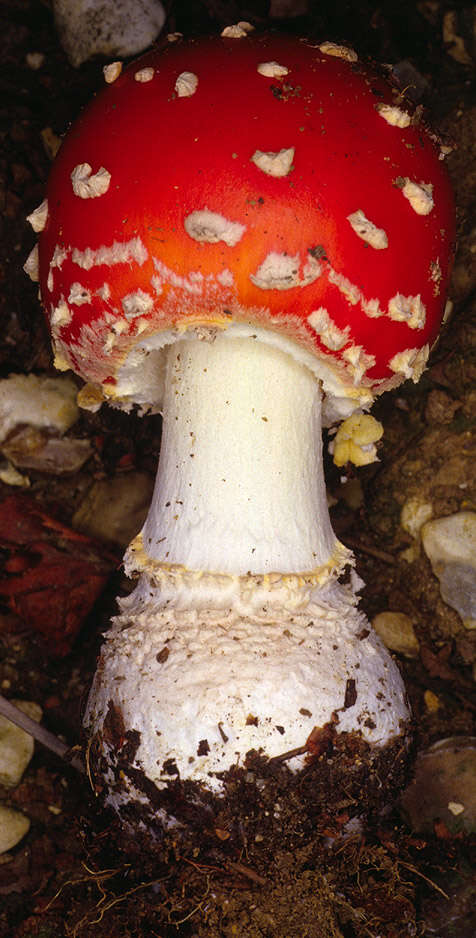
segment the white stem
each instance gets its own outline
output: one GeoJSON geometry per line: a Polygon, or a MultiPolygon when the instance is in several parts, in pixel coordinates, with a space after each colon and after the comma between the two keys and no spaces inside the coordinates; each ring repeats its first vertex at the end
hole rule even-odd
{"type": "MultiPolygon", "coordinates": [[[[193,779],[212,791],[224,790],[220,773],[243,761],[251,749],[272,757],[297,748],[303,751],[310,731],[338,717],[340,731],[359,731],[369,742],[380,746],[402,733],[409,715],[398,670],[357,607],[352,591],[338,581],[337,574],[349,557],[331,529],[324,488],[320,418],[321,394],[316,376],[286,353],[256,340],[218,336],[215,341],[181,340],[169,348],[162,448],[154,497],[147,521],[126,555],[126,572],[141,572],[135,591],[120,602],[120,613],[108,635],[88,703],[85,724],[101,746],[112,785],[108,800],[114,807],[145,796],[124,777],[107,726],[112,712],[140,743],[133,765],[161,790],[170,783],[169,769],[172,762],[182,779],[193,779]]],[[[290,767],[301,768],[305,756],[299,755],[290,767]]]]}
{"type": "Polygon", "coordinates": [[[142,546],[149,558],[159,563],[184,565],[187,569],[241,575],[273,572],[294,573],[313,570],[327,563],[335,550],[337,541],[330,525],[322,466],[321,417],[321,390],[314,374],[287,354],[258,341],[218,336],[215,341],[181,340],[168,349],[164,426],[158,474],[151,508],[142,533],[142,546]]]}

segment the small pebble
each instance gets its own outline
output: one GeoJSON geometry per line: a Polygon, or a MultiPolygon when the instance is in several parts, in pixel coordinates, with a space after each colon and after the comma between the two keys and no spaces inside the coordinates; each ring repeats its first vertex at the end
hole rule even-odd
{"type": "Polygon", "coordinates": [[[402,809],[413,831],[418,832],[433,833],[435,822],[442,821],[451,833],[461,830],[468,832],[476,832],[476,737],[451,737],[437,742],[425,751],[419,753],[416,760],[414,779],[404,792],[401,801],[402,809]]]}
{"type": "Polygon", "coordinates": [[[125,473],[120,473],[113,477],[95,482],[86,495],[73,518],[73,527],[90,537],[117,544],[122,547],[126,547],[141,528],[145,520],[152,499],[154,479],[144,472],[132,471],[125,473]]]}
{"type": "MultiPolygon", "coordinates": [[[[5,717],[0,714],[0,784],[8,788],[13,788],[20,782],[21,778],[33,755],[34,749],[34,741],[32,737],[5,717]]],[[[40,706],[34,702],[19,700],[11,700],[14,704],[28,716],[37,722],[41,721],[42,711],[40,706]]]]}
{"type": "Polygon", "coordinates": [[[402,528],[414,538],[418,538],[421,529],[424,524],[431,519],[433,512],[433,508],[431,503],[417,496],[407,499],[401,510],[400,521],[402,528]]]}
{"type": "Polygon", "coordinates": [[[431,424],[446,425],[452,422],[455,412],[462,407],[461,402],[453,400],[446,392],[438,389],[433,389],[428,396],[425,411],[425,418],[427,423],[431,424]]]}
{"type": "Polygon", "coordinates": [[[12,808],[5,805],[0,804],[0,854],[5,853],[17,845],[26,834],[30,827],[30,821],[26,816],[12,808]]]}
{"type": "Polygon", "coordinates": [[[70,377],[57,377],[18,374],[13,374],[0,381],[0,439],[2,443],[15,427],[26,424],[32,427],[53,429],[59,433],[65,433],[78,418],[79,412],[76,402],[77,387],[70,377]]]}
{"type": "Polygon", "coordinates": [[[433,571],[440,583],[440,591],[444,602],[459,613],[464,625],[468,629],[476,629],[476,512],[465,511],[427,522],[422,528],[422,540],[424,549],[430,561],[433,571]]]}
{"type": "Polygon", "coordinates": [[[35,71],[39,70],[43,65],[45,61],[45,55],[40,52],[31,52],[26,54],[26,62],[29,68],[35,71]]]}
{"type": "Polygon", "coordinates": [[[419,651],[419,643],[414,631],[412,620],[404,613],[392,611],[385,611],[375,616],[372,621],[373,627],[388,649],[409,658],[414,658],[418,657],[419,651]]]}
{"type": "Polygon", "coordinates": [[[426,708],[429,713],[435,713],[439,710],[441,705],[438,696],[431,691],[427,689],[424,693],[424,702],[426,708]]]}

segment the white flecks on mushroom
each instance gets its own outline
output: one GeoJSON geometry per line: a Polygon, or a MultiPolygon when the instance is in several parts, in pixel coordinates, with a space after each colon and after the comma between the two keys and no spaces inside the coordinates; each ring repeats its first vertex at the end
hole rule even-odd
{"type": "Polygon", "coordinates": [[[220,214],[212,211],[205,207],[204,209],[194,211],[184,218],[184,224],[185,229],[190,237],[199,242],[214,243],[221,241],[225,242],[229,246],[235,246],[241,239],[247,227],[238,222],[234,222],[226,218],[220,214]]]}
{"type": "Polygon", "coordinates": [[[425,369],[430,353],[430,346],[426,344],[418,350],[413,363],[413,372],[412,379],[416,384],[420,379],[422,374],[425,369]]]}
{"type": "Polygon", "coordinates": [[[123,63],[120,61],[116,61],[104,66],[103,71],[105,82],[109,84],[113,83],[119,76],[122,71],[123,63]]]}
{"type": "Polygon", "coordinates": [[[39,259],[38,244],[35,244],[27,258],[23,266],[23,270],[30,278],[34,282],[39,282],[39,259]]]}
{"type": "Polygon", "coordinates": [[[349,338],[350,326],[346,326],[343,330],[338,328],[329,315],[325,308],[321,307],[313,312],[308,316],[308,321],[312,328],[319,336],[322,343],[329,349],[335,351],[340,350],[345,345],[349,338]]]}
{"type": "Polygon", "coordinates": [[[356,305],[361,299],[361,290],[347,278],[330,267],[328,268],[328,276],[329,282],[336,286],[337,288],[346,298],[352,305],[356,305]]]}
{"type": "MultiPolygon", "coordinates": [[[[85,320],[80,327],[77,340],[72,339],[70,335],[66,344],[59,338],[57,346],[65,351],[67,358],[71,358],[76,362],[80,359],[91,360],[91,356],[98,353],[110,328],[117,323],[119,310],[115,309],[114,311],[104,310],[98,318],[85,320]]],[[[125,328],[129,331],[131,327],[128,322],[124,319],[125,328]]],[[[108,388],[108,383],[104,382],[104,389],[106,395],[108,388]]]]}
{"type": "Polygon", "coordinates": [[[166,265],[159,259],[154,256],[153,263],[158,275],[154,287],[157,292],[161,292],[163,283],[169,284],[173,287],[180,288],[193,295],[201,295],[203,290],[203,274],[198,271],[191,271],[187,277],[182,276],[166,265]]]}
{"type": "Polygon", "coordinates": [[[171,43],[176,42],[183,38],[183,33],[176,31],[177,32],[168,33],[166,37],[167,41],[171,43]]]}
{"type": "Polygon", "coordinates": [[[51,327],[61,328],[71,322],[72,318],[71,312],[66,302],[62,299],[57,306],[52,309],[50,316],[51,327]]]}
{"type": "Polygon", "coordinates": [[[79,306],[80,305],[91,303],[91,292],[83,286],[78,281],[71,284],[70,292],[68,298],[68,302],[79,306]]]}
{"type": "Polygon", "coordinates": [[[346,217],[355,233],[363,240],[375,249],[380,250],[388,247],[388,239],[385,230],[377,227],[374,223],[367,218],[362,210],[359,209],[346,217]]]}
{"type": "Polygon", "coordinates": [[[57,244],[54,249],[53,255],[49,265],[49,268],[47,280],[47,286],[49,291],[52,292],[54,284],[53,271],[56,268],[60,270],[69,253],[69,249],[61,245],[57,244]]]}
{"type": "Polygon", "coordinates": [[[127,331],[128,325],[126,321],[121,319],[117,320],[116,318],[111,324],[111,329],[116,335],[120,335],[127,331]]]}
{"type": "Polygon", "coordinates": [[[70,251],[65,247],[61,245],[56,245],[54,249],[53,255],[50,264],[50,268],[56,268],[61,269],[62,265],[67,258],[70,251]]]}
{"type": "Polygon", "coordinates": [[[265,259],[259,267],[255,275],[251,274],[250,278],[254,285],[262,289],[278,289],[282,290],[289,289],[298,285],[298,276],[300,260],[299,255],[292,256],[275,252],[271,252],[265,259]]]}
{"type": "Polygon", "coordinates": [[[416,213],[422,215],[428,215],[432,210],[434,206],[434,202],[432,194],[434,186],[430,183],[422,183],[418,184],[408,179],[407,178],[401,190],[405,198],[409,201],[411,206],[416,213]]]}
{"type": "Polygon", "coordinates": [[[34,231],[38,233],[44,230],[48,215],[48,202],[45,198],[41,203],[32,213],[27,216],[27,220],[31,225],[34,231]]]}
{"type": "Polygon", "coordinates": [[[74,248],[72,254],[72,261],[77,265],[83,269],[88,270],[95,266],[105,265],[110,266],[117,264],[134,262],[141,266],[146,262],[149,256],[147,250],[140,237],[137,237],[125,242],[114,241],[111,245],[104,245],[94,250],[88,247],[84,251],[74,248]]]}
{"type": "Polygon", "coordinates": [[[66,349],[63,343],[61,342],[53,335],[52,338],[53,362],[55,368],[59,371],[65,371],[70,370],[71,364],[66,353],[66,349]]]}
{"type": "Polygon", "coordinates": [[[430,266],[429,277],[434,284],[433,293],[434,296],[438,296],[440,292],[440,284],[443,276],[440,264],[438,258],[434,261],[430,262],[430,266]]]}
{"type": "Polygon", "coordinates": [[[192,72],[184,71],[178,77],[175,83],[175,91],[178,97],[190,97],[196,92],[198,85],[198,76],[192,72]]]}
{"type": "Polygon", "coordinates": [[[426,318],[426,309],[419,294],[416,296],[404,296],[398,293],[390,299],[388,306],[388,314],[391,319],[395,321],[404,322],[412,329],[420,329],[424,327],[426,318]]]}
{"type": "Polygon", "coordinates": [[[322,273],[323,267],[319,260],[310,253],[308,253],[306,261],[302,269],[302,275],[300,279],[299,286],[306,286],[315,281],[322,273]]]}
{"type": "Polygon", "coordinates": [[[275,78],[283,77],[289,73],[289,69],[285,66],[281,65],[273,60],[269,62],[265,62],[258,64],[257,69],[258,73],[266,77],[275,78]]]}
{"type": "MultiPolygon", "coordinates": [[[[204,279],[203,274],[199,271],[190,271],[188,277],[189,275],[189,280],[193,283],[202,283],[204,279]]],[[[213,275],[207,274],[207,280],[213,279],[213,275]]]]}
{"type": "Polygon", "coordinates": [[[319,44],[318,48],[324,54],[340,58],[350,62],[354,62],[358,61],[358,55],[352,48],[334,43],[330,41],[326,41],[319,44]]]}
{"type": "Polygon", "coordinates": [[[224,38],[244,38],[251,32],[254,30],[254,26],[248,22],[244,21],[240,21],[239,23],[226,27],[222,30],[221,35],[224,38]]]}
{"type": "Polygon", "coordinates": [[[111,292],[110,287],[108,283],[104,281],[104,284],[96,291],[96,295],[100,297],[104,301],[110,300],[111,292]]]}
{"type": "Polygon", "coordinates": [[[76,166],[71,173],[71,177],[74,194],[80,198],[85,199],[98,197],[106,193],[109,188],[111,177],[110,173],[102,166],[96,173],[92,175],[92,168],[90,164],[86,162],[76,166]]]}
{"type": "Polygon", "coordinates": [[[155,71],[154,67],[145,67],[140,69],[134,73],[134,79],[139,83],[148,83],[153,79],[155,71]]]}
{"type": "Polygon", "coordinates": [[[384,103],[380,103],[376,105],[376,109],[382,118],[383,117],[391,126],[395,126],[403,129],[407,127],[411,124],[411,116],[404,110],[396,106],[384,103]]]}
{"type": "Polygon", "coordinates": [[[216,275],[216,279],[222,286],[227,287],[232,287],[234,283],[234,279],[233,274],[229,269],[225,269],[216,275]]]}
{"type": "Polygon", "coordinates": [[[127,295],[122,300],[122,305],[126,319],[131,320],[139,316],[149,313],[153,307],[154,301],[152,296],[139,288],[138,290],[127,295]]]}
{"type": "Polygon", "coordinates": [[[364,313],[371,318],[379,318],[386,314],[386,310],[382,309],[377,298],[367,299],[356,284],[352,283],[348,278],[334,270],[332,267],[328,266],[327,271],[329,282],[335,286],[352,305],[359,303],[364,313]]]}
{"type": "Polygon", "coordinates": [[[135,335],[139,335],[146,330],[149,324],[147,318],[139,318],[135,320],[135,335]]]}
{"type": "Polygon", "coordinates": [[[157,296],[161,295],[163,291],[163,282],[162,278],[156,275],[154,275],[150,278],[150,282],[153,289],[157,296]]]}
{"type": "Polygon", "coordinates": [[[370,318],[379,318],[385,314],[385,310],[383,310],[380,306],[378,299],[374,298],[375,299],[367,300],[362,297],[361,300],[361,305],[366,315],[370,318]]]}
{"type": "Polygon", "coordinates": [[[295,147],[284,148],[276,152],[264,152],[257,149],[251,158],[251,160],[261,171],[270,176],[279,178],[288,175],[292,167],[295,151],[295,147]]]}
{"type": "Polygon", "coordinates": [[[377,359],[373,355],[366,353],[361,346],[351,346],[342,352],[342,358],[348,363],[348,367],[353,377],[354,384],[359,384],[367,370],[375,365],[377,359]]]}
{"type": "Polygon", "coordinates": [[[127,321],[122,319],[116,319],[111,324],[111,330],[106,337],[103,347],[105,352],[109,353],[112,349],[118,337],[129,329],[129,325],[127,321]]]}
{"type": "Polygon", "coordinates": [[[407,349],[394,355],[389,362],[389,367],[393,372],[403,374],[406,379],[411,378],[416,384],[425,369],[429,354],[429,346],[427,344],[420,348],[407,349]]]}
{"type": "Polygon", "coordinates": [[[270,252],[254,274],[250,274],[250,278],[253,284],[259,288],[265,290],[270,289],[285,290],[297,287],[303,287],[313,282],[320,276],[322,269],[318,261],[310,255],[300,276],[300,258],[299,254],[293,256],[276,252],[270,252]]]}
{"type": "Polygon", "coordinates": [[[117,335],[112,331],[107,334],[107,335],[105,340],[103,344],[103,350],[106,355],[110,354],[113,349],[115,344],[117,340],[117,335]]]}

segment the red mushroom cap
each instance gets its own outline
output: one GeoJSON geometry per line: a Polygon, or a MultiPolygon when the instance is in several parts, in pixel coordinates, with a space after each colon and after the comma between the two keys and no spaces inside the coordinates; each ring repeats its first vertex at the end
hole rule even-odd
{"type": "Polygon", "coordinates": [[[70,130],[55,161],[48,187],[48,216],[39,244],[41,295],[50,320],[59,365],[68,366],[118,400],[152,404],[132,372],[153,350],[192,329],[252,329],[287,345],[315,369],[334,376],[339,392],[363,403],[381,389],[412,375],[417,380],[440,325],[455,236],[452,192],[435,138],[418,121],[398,91],[347,48],[278,36],[179,40],[137,61],[105,87],[70,130]]]}

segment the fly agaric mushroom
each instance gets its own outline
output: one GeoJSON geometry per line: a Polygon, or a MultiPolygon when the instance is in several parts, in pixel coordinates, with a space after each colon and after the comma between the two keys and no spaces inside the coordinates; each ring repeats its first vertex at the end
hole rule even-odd
{"type": "Polygon", "coordinates": [[[216,39],[177,42],[132,64],[96,98],[67,135],[52,171],[40,227],[39,272],[42,298],[51,326],[57,368],[71,368],[88,381],[80,401],[94,410],[104,399],[122,408],[163,413],[164,427],[157,481],[148,519],[125,555],[126,572],[139,579],[107,636],[87,708],[86,721],[110,803],[124,817],[134,801],[166,824],[182,810],[168,798],[177,778],[192,785],[189,802],[224,794],[227,772],[254,749],[269,758],[291,753],[288,764],[294,773],[302,769],[311,732],[333,720],[339,732],[358,733],[373,752],[402,744],[408,731],[409,712],[399,671],[358,607],[354,591],[339,577],[353,558],[333,534],[328,514],[322,465],[321,414],[326,425],[369,408],[376,395],[408,378],[418,381],[439,328],[451,259],[454,226],[452,194],[434,137],[413,117],[401,95],[346,47],[275,36],[255,36],[243,25],[216,39]]]}

